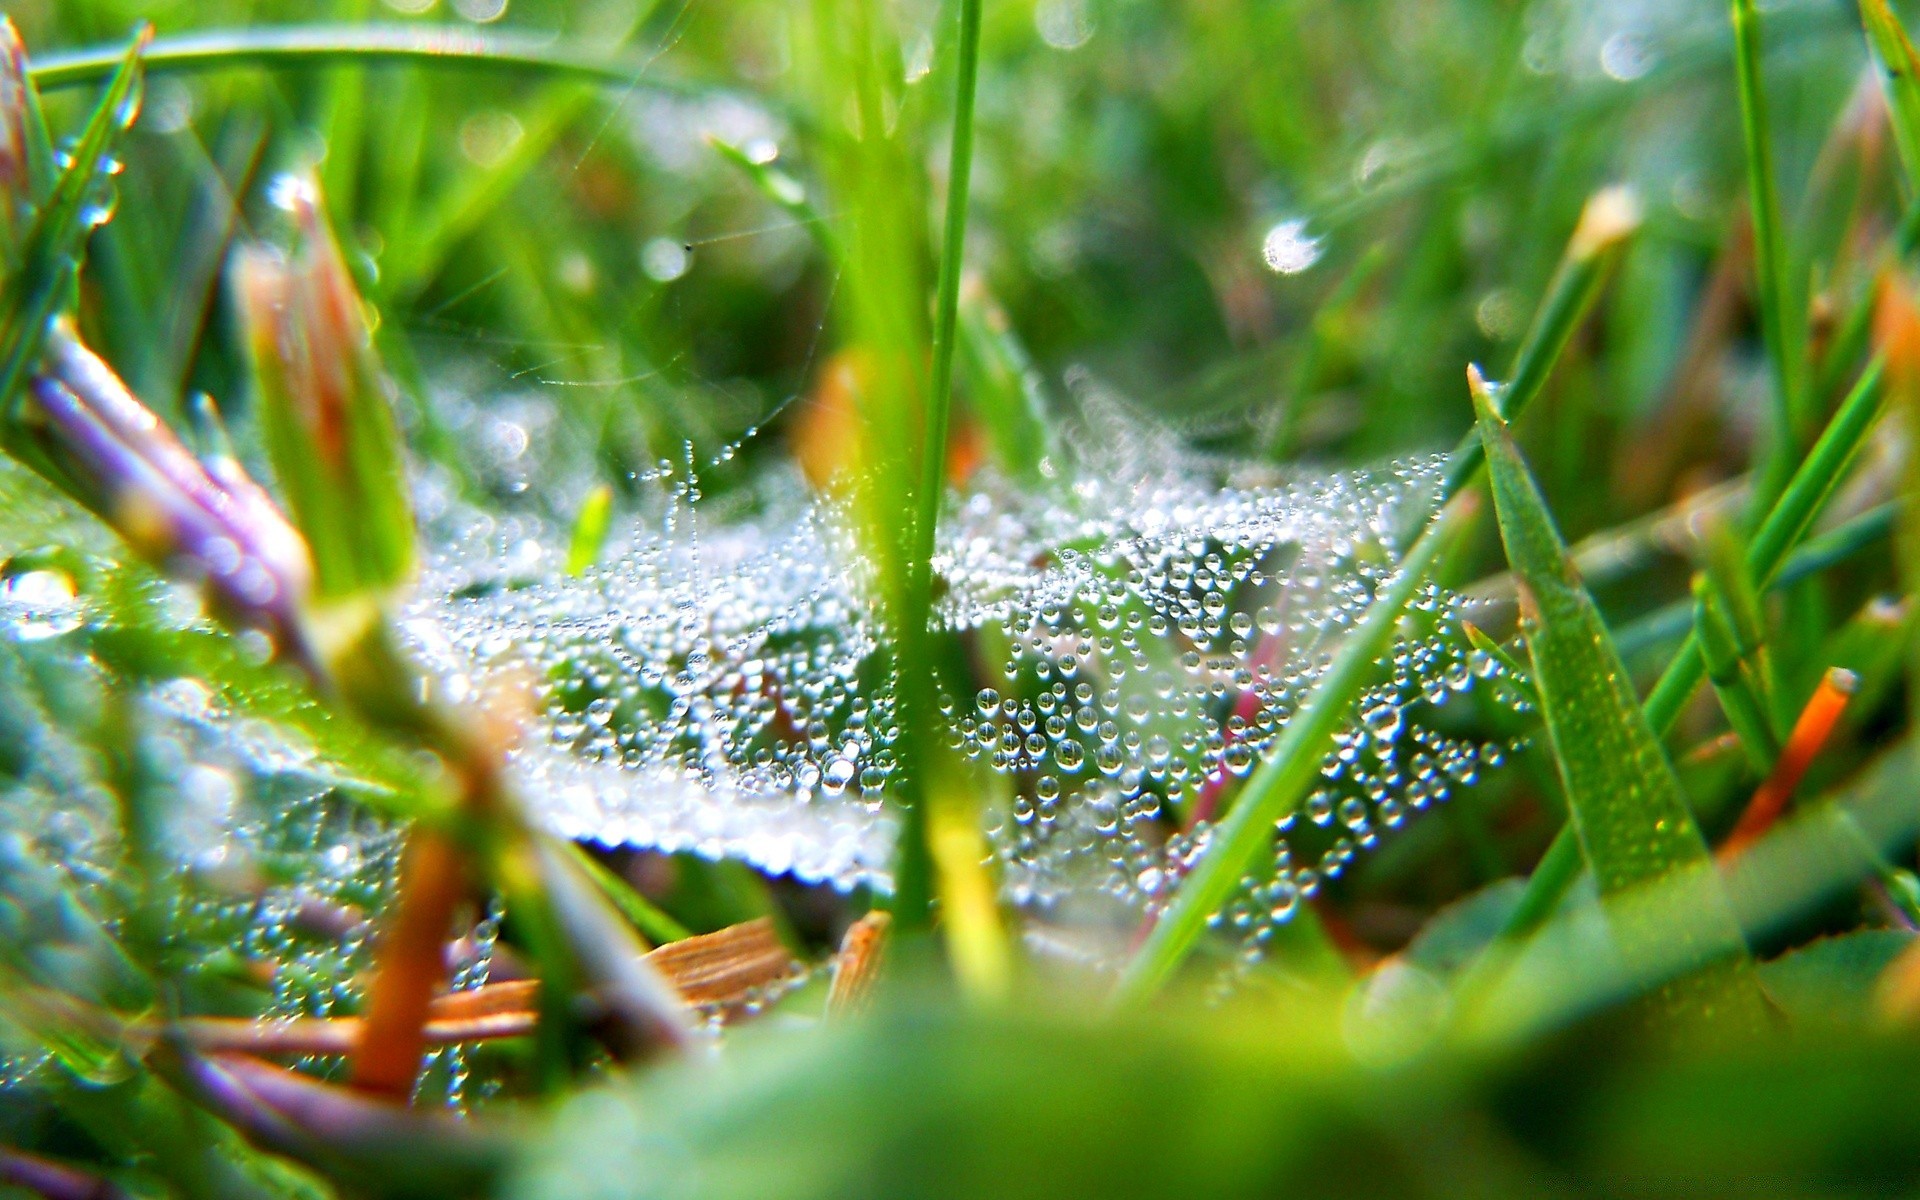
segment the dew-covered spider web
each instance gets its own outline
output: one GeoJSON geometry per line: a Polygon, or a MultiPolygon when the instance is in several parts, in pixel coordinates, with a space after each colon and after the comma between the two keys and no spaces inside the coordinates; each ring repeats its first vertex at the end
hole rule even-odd
{"type": "MultiPolygon", "coordinates": [[[[1399,567],[1398,535],[1431,514],[1442,459],[1422,456],[1350,471],[1283,470],[1195,452],[1109,396],[1088,392],[1076,433],[1046,462],[1043,486],[1015,486],[985,470],[947,502],[936,557],[936,625],[947,662],[942,712],[947,736],[976,774],[1008,899],[1032,910],[1105,909],[1122,919],[1162,903],[1243,780],[1258,767],[1346,634],[1399,567]]],[[[451,514],[412,626],[455,697],[528,682],[539,717],[513,762],[531,804],[553,830],[578,839],[726,858],[840,888],[889,888],[896,824],[882,800],[895,769],[895,701],[856,539],[841,507],[788,480],[764,486],[750,519],[720,520],[703,513],[695,460],[665,475],[665,518],[637,530],[619,552],[577,576],[540,568],[538,546],[556,539],[528,523],[451,514]]],[[[1511,710],[1525,700],[1502,664],[1464,641],[1459,598],[1430,585],[1419,596],[1300,815],[1275,831],[1273,862],[1251,877],[1222,919],[1240,928],[1252,948],[1360,851],[1500,761],[1512,746],[1457,733],[1464,695],[1511,710]]]]}

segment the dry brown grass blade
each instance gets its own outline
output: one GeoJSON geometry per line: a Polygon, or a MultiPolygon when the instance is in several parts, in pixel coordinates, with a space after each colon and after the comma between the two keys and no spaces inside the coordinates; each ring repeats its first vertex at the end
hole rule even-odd
{"type": "MultiPolygon", "coordinates": [[[[792,977],[801,966],[775,934],[771,922],[763,918],[659,947],[645,956],[691,1005],[728,1011],[739,1009],[772,986],[792,977]]],[[[177,1025],[188,1044],[204,1053],[231,1052],[270,1057],[293,1055],[353,1055],[364,1042],[368,1021],[349,1017],[265,1021],[236,1018],[188,1018],[177,1025]]],[[[513,980],[433,997],[418,1028],[421,1048],[529,1035],[538,1021],[538,981],[513,980]]]]}
{"type": "MultiPolygon", "coordinates": [[[[180,1032],[195,1049],[209,1053],[240,1053],[264,1057],[351,1054],[363,1035],[365,1022],[358,1018],[299,1018],[283,1021],[257,1021],[234,1018],[190,1018],[180,1023],[180,1032]]],[[[431,1019],[421,1027],[423,1045],[433,1047],[532,1034],[537,1022],[537,1009],[527,1007],[431,1019]]]]}
{"type": "Polygon", "coordinates": [[[874,910],[854,922],[844,933],[840,949],[834,959],[827,1005],[827,1014],[835,1016],[858,1012],[865,1007],[883,962],[891,917],[886,911],[874,910]]]}
{"type": "Polygon", "coordinates": [[[779,938],[770,920],[761,918],[658,947],[645,958],[675,986],[689,1003],[701,1007],[734,1008],[750,1000],[757,993],[792,976],[800,965],[779,938]]]}

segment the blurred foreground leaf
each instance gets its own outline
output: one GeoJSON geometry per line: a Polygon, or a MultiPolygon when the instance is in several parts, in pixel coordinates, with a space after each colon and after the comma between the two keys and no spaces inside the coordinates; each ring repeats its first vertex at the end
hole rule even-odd
{"type": "Polygon", "coordinates": [[[1737,1054],[1667,1060],[1546,1056],[1490,1063],[1442,1053],[1387,1069],[1364,1065],[1326,1005],[1282,1013],[1172,1008],[1108,1025],[1089,1025],[1076,1014],[966,1015],[941,1008],[899,1009],[798,1037],[767,1032],[735,1046],[721,1065],[688,1063],[578,1097],[556,1112],[506,1191],[523,1200],[595,1200],[602,1197],[1023,1197],[1350,1194],[1406,1196],[1674,1195],[1836,1195],[1920,1169],[1920,1114],[1901,1100],[1920,1061],[1920,1046],[1906,1038],[1771,1040],[1737,1054]]]}

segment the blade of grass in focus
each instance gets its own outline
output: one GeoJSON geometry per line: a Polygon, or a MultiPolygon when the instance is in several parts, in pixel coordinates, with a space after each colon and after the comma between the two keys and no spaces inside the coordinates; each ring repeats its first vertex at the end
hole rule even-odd
{"type": "MultiPolygon", "coordinates": [[[[1699,877],[1691,894],[1703,910],[1690,915],[1700,977],[1664,998],[1672,1008],[1704,1011],[1723,1004],[1747,1010],[1744,1018],[1757,1023],[1762,1010],[1744,940],[1719,894],[1708,851],[1658,739],[1642,711],[1600,615],[1572,567],[1559,534],[1481,377],[1469,376],[1503,542],[1520,584],[1520,599],[1534,682],[1574,828],[1597,879],[1603,901],[1651,882],[1683,876],[1699,877]]],[[[1615,912],[1612,932],[1629,969],[1674,939],[1674,924],[1659,919],[1625,921],[1615,912]]]]}
{"type": "MultiPolygon", "coordinates": [[[[933,563],[939,516],[946,493],[947,450],[960,287],[965,258],[983,0],[959,0],[950,155],[931,344],[932,363],[920,436],[920,461],[907,562],[907,615],[925,658],[906,669],[932,678],[933,653],[927,641],[934,597],[933,563]]],[[[989,854],[980,832],[979,806],[968,783],[954,778],[952,768],[935,764],[936,738],[929,736],[923,759],[928,764],[929,850],[937,874],[947,946],[960,977],[976,994],[1001,995],[1008,987],[1011,965],[994,884],[985,867],[989,854]]]]}
{"type": "MultiPolygon", "coordinates": [[[[1757,590],[1771,587],[1791,551],[1807,534],[1881,414],[1884,397],[1884,359],[1877,355],[1834,415],[1748,544],[1744,562],[1757,590]]],[[[1517,938],[1544,919],[1581,870],[1580,848],[1570,829],[1563,828],[1530,877],[1526,892],[1511,916],[1505,936],[1517,938]]],[[[1678,716],[1685,703],[1706,675],[1706,663],[1698,640],[1690,631],[1642,705],[1648,722],[1657,734],[1664,734],[1678,716]]]]}

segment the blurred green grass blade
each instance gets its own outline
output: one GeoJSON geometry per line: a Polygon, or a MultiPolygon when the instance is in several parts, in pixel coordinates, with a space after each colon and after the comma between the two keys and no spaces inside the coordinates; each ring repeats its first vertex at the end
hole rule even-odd
{"type": "MultiPolygon", "coordinates": [[[[1523,619],[1543,718],[1567,799],[1570,820],[1605,901],[1656,881],[1699,876],[1682,895],[1708,910],[1688,913],[1703,978],[1666,995],[1670,1005],[1693,1008],[1722,997],[1760,1012],[1744,941],[1717,887],[1708,851],[1657,737],[1645,717],[1599,613],[1574,570],[1561,537],[1484,384],[1476,376],[1472,391],[1503,543],[1519,583],[1523,619]]],[[[1672,932],[1661,921],[1612,913],[1612,932],[1629,969],[1659,953],[1672,932]]]]}
{"type": "Polygon", "coordinates": [[[1700,644],[1709,679],[1732,728],[1756,775],[1766,774],[1780,750],[1763,705],[1754,687],[1720,595],[1705,573],[1695,575],[1693,587],[1694,601],[1694,633],[1700,644]]]}
{"type": "Polygon", "coordinates": [[[1024,346],[1009,325],[1006,315],[984,288],[965,288],[961,299],[958,333],[971,411],[986,431],[996,463],[1010,479],[1028,486],[1042,486],[1045,478],[1043,462],[1052,453],[1056,440],[1047,415],[1039,376],[1024,346]]]}
{"type": "Polygon", "coordinates": [[[1747,568],[1757,586],[1766,588],[1793,546],[1800,542],[1845,474],[1879,416],[1885,396],[1884,360],[1877,355],[1841,404],[1750,541],[1746,556],[1747,568]]]}
{"type": "MultiPolygon", "coordinates": [[[[1640,226],[1640,205],[1630,189],[1616,186],[1599,191],[1589,200],[1513,364],[1499,397],[1503,419],[1515,420],[1538,395],[1571,338],[1587,316],[1622,246],[1640,226]]],[[[1479,437],[1470,430],[1450,457],[1442,494],[1449,498],[1470,482],[1482,463],[1484,451],[1479,437]]]]}
{"type": "Polygon", "coordinates": [[[929,593],[938,513],[945,493],[947,445],[961,277],[964,263],[973,153],[974,122],[983,0],[960,0],[960,23],[946,208],[935,299],[931,378],[928,394],[915,522],[910,586],[917,595],[929,593]]]}
{"type": "MultiPolygon", "coordinates": [[[[25,193],[6,198],[6,249],[9,255],[18,249],[19,223],[29,218],[33,209],[44,202],[57,176],[56,157],[42,108],[38,89],[30,78],[30,60],[20,35],[10,18],[0,14],[0,52],[5,58],[7,102],[19,108],[5,117],[13,126],[8,135],[17,139],[22,162],[17,165],[25,193]]],[[[123,58],[117,50],[113,62],[117,69],[123,58]]]]}
{"type": "Polygon", "coordinates": [[[587,878],[593,882],[613,905],[645,936],[657,945],[682,940],[692,935],[691,931],[649,900],[623,878],[613,872],[577,843],[567,842],[563,844],[567,854],[587,878]]]}
{"type": "Polygon", "coordinates": [[[1920,58],[1901,23],[1886,0],[1860,0],[1859,12],[1875,62],[1878,67],[1894,132],[1894,139],[1910,196],[1920,193],[1920,58]]]}
{"type": "Polygon", "coordinates": [[[1775,437],[1757,494],[1761,505],[1771,501],[1791,473],[1807,418],[1800,400],[1800,361],[1804,346],[1804,313],[1796,310],[1788,275],[1789,264],[1774,157],[1773,140],[1762,68],[1763,46],[1761,19],[1753,0],[1731,0],[1731,17],[1735,42],[1735,61],[1748,172],[1749,205],[1753,234],[1756,288],[1762,333],[1773,378],[1775,437]]]}
{"type": "Polygon", "coordinates": [[[611,485],[601,484],[591,489],[583,500],[571,533],[567,563],[567,574],[578,575],[598,561],[604,548],[611,524],[613,493],[611,485]]]}
{"type": "Polygon", "coordinates": [[[812,201],[803,183],[771,162],[758,161],[741,148],[714,135],[709,135],[707,141],[717,154],[750,181],[759,192],[795,221],[805,225],[824,250],[835,253],[830,230],[824,217],[812,201]]]}
{"type": "Polygon", "coordinates": [[[1334,735],[1362,689],[1377,672],[1404,611],[1452,542],[1452,536],[1464,522],[1467,506],[1456,502],[1443,510],[1409,552],[1393,579],[1378,594],[1360,622],[1354,627],[1300,708],[1289,718],[1271,752],[1215,829],[1207,846],[1158,919],[1116,986],[1114,1002],[1125,1006],[1142,1002],[1167,980],[1200,935],[1210,915],[1226,902],[1256,858],[1269,852],[1275,821],[1297,808],[1321,770],[1334,735]]]}
{"type": "MultiPolygon", "coordinates": [[[[1141,1001],[1169,977],[1199,935],[1208,916],[1227,899],[1240,876],[1271,834],[1271,823],[1298,805],[1319,768],[1325,746],[1421,580],[1442,557],[1458,510],[1451,507],[1424,530],[1408,533],[1412,543],[1395,584],[1379,596],[1301,709],[1290,720],[1278,744],[1215,831],[1214,839],[1122,976],[1115,997],[1121,1003],[1141,1001]]],[[[1507,414],[1516,416],[1538,395],[1558,358],[1590,308],[1621,245],[1639,227],[1640,207],[1630,190],[1617,187],[1601,191],[1588,201],[1548,293],[1517,356],[1511,382],[1502,392],[1507,414]]],[[[1442,484],[1442,499],[1449,503],[1471,480],[1485,458],[1478,436],[1470,433],[1450,458],[1442,484]]]]}
{"type": "Polygon", "coordinates": [[[384,269],[390,295],[410,300],[426,287],[451,253],[512,195],[517,185],[538,165],[569,128],[592,107],[592,93],[552,97],[526,116],[522,131],[501,161],[473,168],[439,195],[420,218],[397,223],[396,228],[405,230],[405,237],[391,246],[384,269]]]}
{"type": "Polygon", "coordinates": [[[1517,686],[1522,687],[1530,696],[1532,692],[1530,673],[1516,658],[1482,629],[1469,620],[1463,623],[1463,631],[1472,646],[1493,658],[1503,666],[1517,686]]]}
{"type": "Polygon", "coordinates": [[[368,313],[337,241],[317,181],[289,176],[277,185],[278,201],[290,218],[294,245],[291,253],[254,246],[242,251],[234,274],[244,328],[252,352],[254,381],[266,451],[294,518],[311,549],[318,600],[339,601],[384,596],[410,578],[417,560],[416,537],[402,442],[392,404],[392,386],[376,353],[368,313]]]}
{"type": "Polygon", "coordinates": [[[87,238],[95,224],[90,212],[116,169],[112,158],[137,114],[143,55],[152,33],[144,28],[121,57],[120,66],[101,96],[45,202],[39,208],[22,245],[18,272],[6,288],[4,319],[0,319],[0,410],[5,411],[9,434],[17,426],[25,382],[41,358],[50,323],[70,297],[87,238]]]}
{"type": "MultiPolygon", "coordinates": [[[[483,32],[449,25],[379,24],[304,24],[202,32],[155,39],[148,55],[149,68],[156,72],[203,72],[251,66],[272,67],[390,63],[473,68],[577,76],[605,85],[664,91],[699,90],[655,77],[644,60],[614,59],[583,46],[556,44],[550,36],[535,33],[483,32]]],[[[89,48],[40,56],[29,67],[37,86],[49,90],[83,85],[112,76],[121,56],[119,50],[89,48]]]]}

